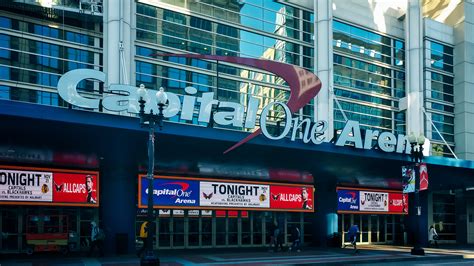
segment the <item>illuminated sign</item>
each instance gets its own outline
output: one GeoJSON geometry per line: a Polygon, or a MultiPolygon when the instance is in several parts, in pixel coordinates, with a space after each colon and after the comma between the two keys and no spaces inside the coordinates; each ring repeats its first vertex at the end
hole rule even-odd
{"type": "MultiPolygon", "coordinates": [[[[301,119],[292,115],[316,97],[322,86],[321,82],[315,74],[297,66],[270,60],[226,56],[187,54],[167,54],[162,56],[168,56],[215,60],[248,66],[268,71],[282,78],[290,86],[290,94],[288,102],[272,102],[264,106],[260,114],[259,128],[224,152],[227,153],[261,134],[272,140],[280,140],[291,134],[290,141],[295,141],[302,131],[302,142],[307,143],[320,144],[327,140],[324,136],[328,128],[328,121],[321,120],[314,122],[310,118],[301,119]],[[279,134],[273,136],[268,129],[269,125],[268,116],[278,107],[283,111],[283,116],[278,118],[285,121],[279,134]]],[[[251,129],[256,127],[257,114],[259,105],[259,99],[249,95],[247,103],[241,103],[221,101],[215,99],[214,92],[205,92],[198,97],[196,88],[188,86],[184,90],[185,95],[181,97],[174,93],[167,92],[168,103],[162,112],[165,118],[179,116],[180,120],[192,121],[194,117],[194,110],[198,110],[198,122],[207,123],[213,122],[220,125],[251,129]],[[219,110],[215,114],[211,115],[214,106],[218,106],[219,110]]],[[[97,70],[89,69],[77,69],[65,73],[58,82],[58,94],[68,103],[84,108],[98,109],[101,105],[104,109],[117,112],[126,111],[132,113],[139,113],[137,87],[121,84],[111,84],[106,92],[102,94],[104,98],[87,98],[78,93],[77,86],[82,80],[93,79],[104,82],[106,78],[105,73],[97,70]]],[[[385,152],[410,153],[411,148],[406,137],[402,135],[396,136],[389,132],[380,132],[376,130],[367,130],[363,142],[359,123],[355,121],[348,121],[345,126],[335,145],[342,146],[353,144],[355,148],[366,149],[372,149],[372,139],[376,138],[379,149],[385,152]]],[[[159,111],[155,95],[157,91],[147,90],[145,112],[153,111],[156,115],[159,111]]]]}
{"type": "Polygon", "coordinates": [[[270,199],[270,204],[271,208],[295,209],[314,210],[314,188],[311,186],[284,186],[272,185],[270,189],[271,198],[270,199]]]}
{"type": "MultiPolygon", "coordinates": [[[[162,206],[199,206],[199,182],[191,180],[171,179],[155,179],[153,185],[154,185],[153,198],[153,203],[162,206]]],[[[148,204],[148,180],[146,177],[142,176],[140,181],[142,190],[141,191],[141,202],[144,206],[148,204]]]]}
{"type": "Polygon", "coordinates": [[[5,166],[0,166],[0,204],[37,205],[62,205],[99,207],[98,188],[98,174],[95,172],[86,172],[50,169],[25,168],[5,166]]]}
{"type": "MultiPolygon", "coordinates": [[[[187,209],[216,210],[222,209],[235,210],[261,210],[307,212],[314,212],[314,187],[310,185],[294,184],[278,184],[262,182],[240,181],[233,181],[214,179],[206,179],[182,177],[155,176],[154,182],[153,201],[155,208],[164,209],[187,209]]],[[[140,175],[139,178],[138,208],[147,208],[148,199],[148,180],[145,175],[140,175]]]]}
{"type": "Polygon", "coordinates": [[[338,213],[369,213],[392,214],[408,214],[408,196],[400,191],[377,190],[357,188],[337,188],[338,213]]]}
{"type": "Polygon", "coordinates": [[[200,206],[219,207],[223,207],[260,208],[269,208],[270,206],[269,194],[270,186],[269,185],[255,184],[230,183],[224,182],[206,182],[202,181],[200,184],[201,195],[200,196],[200,206]]]}

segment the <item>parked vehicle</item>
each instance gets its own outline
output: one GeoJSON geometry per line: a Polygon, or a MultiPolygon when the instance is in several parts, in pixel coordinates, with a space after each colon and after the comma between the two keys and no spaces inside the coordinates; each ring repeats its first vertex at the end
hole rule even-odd
{"type": "Polygon", "coordinates": [[[68,230],[69,225],[67,215],[27,215],[26,238],[26,252],[29,256],[35,252],[55,251],[65,254],[69,253],[69,243],[70,233],[68,230]]]}

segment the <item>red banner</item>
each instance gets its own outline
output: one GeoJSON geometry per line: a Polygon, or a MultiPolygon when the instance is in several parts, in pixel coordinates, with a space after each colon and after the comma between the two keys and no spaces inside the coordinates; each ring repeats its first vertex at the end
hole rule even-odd
{"type": "Polygon", "coordinates": [[[270,208],[275,209],[298,209],[313,210],[314,202],[314,195],[313,187],[309,186],[284,186],[272,185],[270,188],[270,208]]]}
{"type": "Polygon", "coordinates": [[[390,212],[404,214],[408,214],[408,194],[396,193],[389,193],[389,206],[388,211],[390,212]]]}
{"type": "Polygon", "coordinates": [[[90,204],[97,204],[97,176],[95,175],[80,174],[70,173],[54,173],[53,184],[53,202],[85,203],[90,204]]]}
{"type": "Polygon", "coordinates": [[[428,176],[427,167],[426,163],[421,163],[419,167],[420,179],[420,191],[423,190],[427,190],[428,188],[429,181],[428,176]]]}

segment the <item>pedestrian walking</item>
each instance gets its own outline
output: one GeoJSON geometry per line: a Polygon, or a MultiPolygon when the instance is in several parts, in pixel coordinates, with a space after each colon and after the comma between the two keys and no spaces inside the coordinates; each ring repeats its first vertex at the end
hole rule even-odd
{"type": "Polygon", "coordinates": [[[102,229],[100,229],[97,225],[95,221],[91,221],[91,240],[90,249],[88,255],[88,256],[92,256],[96,248],[97,248],[100,256],[102,257],[104,256],[103,247],[103,242],[105,239],[105,235],[102,229]]]}
{"type": "Polygon", "coordinates": [[[434,226],[432,225],[431,224],[429,231],[428,237],[429,239],[428,243],[430,247],[434,241],[434,243],[436,248],[438,248],[438,244],[437,241],[439,238],[439,237],[434,226]]]}
{"type": "Polygon", "coordinates": [[[146,221],[142,223],[140,228],[140,232],[139,236],[143,244],[141,248],[137,251],[137,256],[140,257],[141,257],[144,251],[146,250],[146,246],[147,242],[146,240],[148,236],[148,222],[146,221]]]}
{"type": "MultiPolygon", "coordinates": [[[[360,252],[359,251],[357,248],[357,237],[359,233],[359,230],[358,225],[354,224],[349,228],[348,233],[349,240],[351,244],[354,248],[354,250],[356,254],[360,252]]],[[[344,244],[344,249],[346,246],[346,244],[344,244]]]]}
{"type": "Polygon", "coordinates": [[[301,251],[300,246],[301,240],[301,236],[299,228],[295,225],[292,227],[291,234],[291,238],[292,244],[289,249],[289,251],[295,250],[298,252],[300,252],[301,251]]]}

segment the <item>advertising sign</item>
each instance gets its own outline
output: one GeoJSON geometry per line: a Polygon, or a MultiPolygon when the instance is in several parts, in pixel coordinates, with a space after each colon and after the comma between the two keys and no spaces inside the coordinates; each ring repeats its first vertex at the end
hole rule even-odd
{"type": "Polygon", "coordinates": [[[300,209],[313,210],[314,203],[313,199],[314,195],[313,187],[297,186],[287,186],[271,185],[270,190],[270,207],[277,209],[300,209]]]}
{"type": "Polygon", "coordinates": [[[428,176],[427,167],[426,163],[421,163],[419,167],[420,179],[420,191],[429,189],[428,188],[428,184],[429,184],[428,180],[428,176]]]}
{"type": "Polygon", "coordinates": [[[52,202],[52,172],[44,172],[0,169],[0,200],[5,201],[22,201],[45,202],[52,202]]]}
{"type": "Polygon", "coordinates": [[[359,191],[353,190],[339,190],[337,191],[338,197],[338,210],[357,211],[359,210],[359,191]]]}
{"type": "Polygon", "coordinates": [[[415,174],[413,166],[402,166],[402,179],[403,193],[410,193],[415,192],[415,174]]]}
{"type": "Polygon", "coordinates": [[[97,172],[48,169],[30,168],[7,166],[0,166],[0,204],[37,205],[58,205],[99,207],[98,190],[98,176],[97,172]]]}
{"type": "Polygon", "coordinates": [[[269,196],[270,186],[261,184],[250,184],[219,182],[208,182],[200,181],[200,200],[201,206],[218,207],[232,207],[255,208],[270,208],[270,203],[269,196]]]}
{"type": "MultiPolygon", "coordinates": [[[[155,176],[154,179],[153,203],[154,207],[160,209],[160,215],[168,215],[172,212],[175,216],[186,212],[173,212],[177,209],[189,209],[188,215],[195,215],[191,210],[201,210],[201,216],[209,215],[205,212],[212,214],[211,210],[216,210],[216,217],[221,217],[221,215],[236,215],[240,213],[241,217],[248,217],[246,210],[312,212],[314,211],[314,187],[310,185],[296,184],[277,184],[264,182],[242,181],[230,181],[219,179],[207,179],[187,177],[167,176],[155,176]]],[[[147,208],[148,204],[148,178],[144,175],[139,175],[138,208],[147,208]]]]}
{"type": "Polygon", "coordinates": [[[404,194],[400,191],[379,190],[375,190],[359,188],[337,188],[338,213],[375,213],[398,214],[408,214],[408,195],[404,194]]]}
{"type": "Polygon", "coordinates": [[[401,213],[408,214],[408,194],[396,193],[389,193],[389,204],[388,211],[391,212],[401,213]]]}
{"type": "Polygon", "coordinates": [[[93,175],[70,173],[55,173],[53,183],[53,197],[56,202],[86,203],[93,204],[97,203],[97,176],[93,175]]]}
{"type": "Polygon", "coordinates": [[[361,211],[376,211],[387,212],[388,210],[388,193],[382,192],[378,192],[360,191],[359,194],[360,203],[359,207],[361,211]]]}
{"type": "MultiPolygon", "coordinates": [[[[153,192],[153,201],[154,205],[165,206],[199,206],[199,181],[191,180],[167,178],[155,178],[153,184],[154,187],[153,192]]],[[[146,176],[142,176],[140,182],[141,195],[140,200],[140,207],[146,207],[148,203],[148,180],[146,176]]]]}

